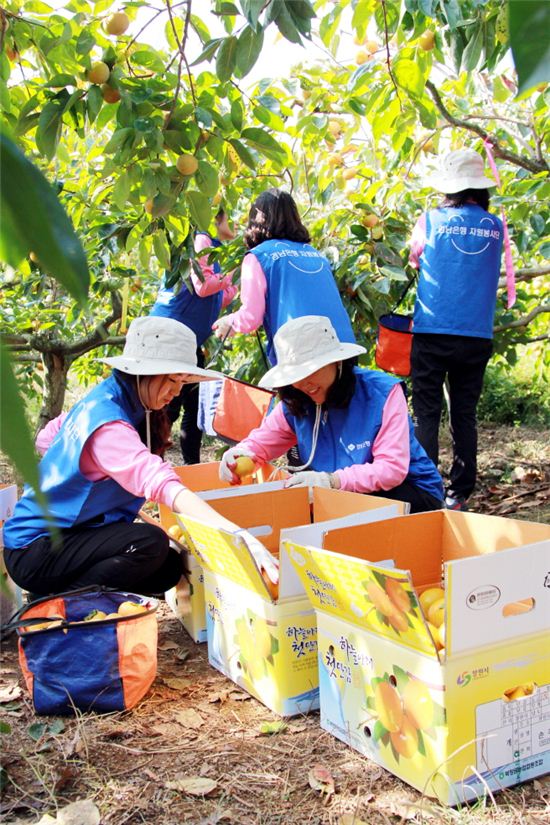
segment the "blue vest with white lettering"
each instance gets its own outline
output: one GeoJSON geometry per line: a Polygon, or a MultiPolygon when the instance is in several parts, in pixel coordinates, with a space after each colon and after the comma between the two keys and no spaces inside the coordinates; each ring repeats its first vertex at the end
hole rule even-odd
{"type": "MultiPolygon", "coordinates": [[[[373,463],[372,448],[381,426],[384,406],[390,392],[399,380],[380,372],[357,367],[353,370],[356,378],[355,392],[348,407],[341,409],[330,408],[322,415],[315,455],[308,469],[331,472],[358,464],[373,463]]],[[[441,477],[437,469],[415,437],[412,422],[409,415],[410,466],[405,480],[438,499],[443,499],[443,486],[441,477]]],[[[292,416],[285,404],[284,411],[286,420],[296,435],[301,462],[306,462],[311,452],[315,412],[313,404],[309,407],[306,415],[302,417],[292,416]]]]}
{"type": "MultiPolygon", "coordinates": [[[[158,292],[156,301],[149,315],[161,316],[173,318],[185,324],[196,334],[198,348],[202,345],[212,333],[212,325],[218,318],[221,310],[223,298],[223,290],[209,296],[200,297],[181,280],[181,283],[166,289],[164,285],[158,292]]],[[[213,266],[213,271],[219,275],[221,271],[219,263],[215,262],[213,266]]],[[[217,239],[212,239],[212,247],[221,247],[221,242],[217,239]]],[[[209,254],[207,249],[204,254],[209,254]]]]}
{"type": "Polygon", "coordinates": [[[288,320],[307,315],[319,315],[329,317],[341,342],[355,343],[355,338],[348,315],[342,301],[327,258],[308,244],[284,240],[271,239],[262,243],[250,251],[258,260],[265,275],[267,284],[266,307],[263,323],[268,343],[267,352],[271,365],[276,364],[276,355],[273,343],[273,337],[279,328],[288,320]]]}
{"type": "MultiPolygon", "coordinates": [[[[58,528],[65,529],[79,526],[97,527],[117,522],[132,522],[145,500],[130,493],[109,477],[95,482],[90,480],[81,473],[79,465],[82,451],[89,437],[103,424],[117,420],[125,421],[136,429],[144,419],[145,411],[132,385],[115,373],[97,386],[71,410],[39,465],[40,488],[47,499],[50,518],[58,528]]],[[[25,547],[38,538],[48,533],[48,524],[43,511],[37,501],[34,489],[27,486],[22,497],[17,503],[13,515],[4,526],[4,542],[6,547],[12,549],[25,547]]]]}
{"type": "Polygon", "coordinates": [[[448,207],[431,210],[426,214],[426,244],[420,259],[420,273],[414,313],[414,332],[421,333],[458,335],[471,337],[492,338],[503,238],[503,227],[500,219],[476,204],[467,204],[458,208],[448,207]]]}

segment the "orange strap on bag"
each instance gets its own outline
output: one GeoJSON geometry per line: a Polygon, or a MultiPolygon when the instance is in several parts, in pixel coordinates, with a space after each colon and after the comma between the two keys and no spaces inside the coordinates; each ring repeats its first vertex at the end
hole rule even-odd
{"type": "Polygon", "coordinates": [[[231,378],[224,378],[222,388],[216,406],[212,422],[212,427],[219,436],[230,441],[238,442],[247,437],[251,430],[259,426],[269,412],[274,397],[274,393],[239,380],[231,378]]]}

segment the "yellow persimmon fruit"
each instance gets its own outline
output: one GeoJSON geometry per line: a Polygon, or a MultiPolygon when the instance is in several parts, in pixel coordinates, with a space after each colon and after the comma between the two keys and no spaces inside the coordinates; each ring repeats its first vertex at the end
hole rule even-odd
{"type": "Polygon", "coordinates": [[[125,12],[116,12],[108,18],[105,28],[108,34],[118,36],[126,32],[129,26],[130,22],[129,18],[125,12]]]}
{"type": "Polygon", "coordinates": [[[371,228],[371,237],[375,240],[380,240],[383,236],[384,232],[382,227],[378,225],[375,226],[371,228]]]}
{"type": "Polygon", "coordinates": [[[188,154],[181,154],[176,161],[176,167],[180,174],[187,176],[193,175],[198,170],[198,160],[194,155],[188,154]]]}
{"type": "Polygon", "coordinates": [[[426,615],[429,609],[429,608],[433,602],[444,597],[445,594],[443,588],[438,586],[428,588],[421,593],[419,597],[419,604],[426,615]]]}
{"type": "Polygon", "coordinates": [[[368,53],[372,55],[380,49],[380,44],[376,41],[371,39],[367,39],[364,44],[365,48],[368,52],[368,53]]]}
{"type": "Polygon", "coordinates": [[[119,102],[121,98],[120,92],[116,89],[112,87],[107,84],[101,84],[101,91],[103,100],[107,103],[112,104],[119,102]]]}
{"type": "Polygon", "coordinates": [[[103,620],[107,615],[105,611],[94,609],[84,617],[83,622],[90,622],[103,620]]]}
{"type": "Polygon", "coordinates": [[[87,75],[89,81],[94,84],[102,84],[106,83],[110,75],[110,70],[108,65],[102,61],[98,61],[92,65],[87,75]]]}
{"type": "Polygon", "coordinates": [[[435,44],[435,33],[431,30],[426,30],[420,37],[418,42],[423,51],[429,51],[433,49],[435,44]]]}
{"type": "Polygon", "coordinates": [[[168,535],[177,540],[181,540],[183,533],[182,529],[176,524],[169,526],[167,531],[168,535]]]}
{"type": "Polygon", "coordinates": [[[366,587],[368,596],[378,611],[387,617],[392,616],[396,611],[395,606],[383,588],[377,582],[369,582],[366,587]]]}
{"type": "Polygon", "coordinates": [[[378,224],[379,220],[378,216],[372,213],[370,213],[365,215],[362,219],[362,224],[368,228],[372,228],[378,224]]]}
{"type": "Polygon", "coordinates": [[[118,608],[118,616],[124,615],[125,616],[146,612],[147,608],[145,605],[137,603],[130,601],[125,601],[120,604],[118,608]]]}
{"type": "Polygon", "coordinates": [[[370,55],[365,49],[361,49],[356,53],[355,59],[356,65],[362,65],[369,59],[370,55]]]}
{"type": "Polygon", "coordinates": [[[410,600],[407,591],[403,588],[402,584],[394,579],[388,578],[385,584],[385,589],[387,594],[394,604],[398,611],[407,612],[410,608],[410,600]]]}
{"type": "Polygon", "coordinates": [[[251,475],[255,470],[255,463],[250,457],[246,456],[240,456],[236,459],[234,471],[236,475],[242,478],[243,477],[251,475]]]}
{"type": "Polygon", "coordinates": [[[439,628],[444,621],[445,613],[445,599],[441,598],[432,603],[428,611],[428,618],[429,622],[439,628]]]}

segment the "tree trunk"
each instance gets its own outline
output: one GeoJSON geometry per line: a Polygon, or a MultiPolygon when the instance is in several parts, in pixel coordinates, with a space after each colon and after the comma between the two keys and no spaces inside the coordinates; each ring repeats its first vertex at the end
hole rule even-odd
{"type": "Polygon", "coordinates": [[[60,414],[62,410],[67,383],[67,374],[74,358],[63,356],[58,353],[46,352],[42,354],[45,368],[42,402],[37,424],[37,432],[41,429],[51,420],[60,414]]]}

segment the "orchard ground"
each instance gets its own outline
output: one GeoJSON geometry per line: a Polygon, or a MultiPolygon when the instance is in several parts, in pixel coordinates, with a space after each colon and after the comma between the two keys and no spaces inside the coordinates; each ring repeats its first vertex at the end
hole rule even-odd
{"type": "MultiPolygon", "coordinates": [[[[543,778],[500,792],[494,799],[458,810],[447,809],[428,799],[319,729],[319,713],[289,720],[277,734],[261,735],[261,723],[277,721],[273,714],[207,665],[206,645],[195,645],[164,605],[159,611],[159,666],[157,679],[147,697],[131,712],[106,716],[85,715],[48,729],[58,719],[35,716],[19,672],[14,637],[5,640],[1,657],[0,705],[11,732],[2,734],[2,763],[7,775],[0,805],[4,823],[38,823],[44,814],[56,815],[56,810],[76,800],[92,799],[101,812],[101,825],[164,825],[234,823],[241,825],[347,825],[356,817],[369,825],[395,825],[407,822],[516,825],[542,825],[550,820],[550,778],[543,778]],[[183,777],[205,777],[217,783],[209,797],[194,797],[174,788],[183,777]],[[335,792],[327,798],[309,786],[308,771],[322,764],[334,777],[335,792]]],[[[470,506],[473,511],[550,523],[550,430],[485,426],[480,427],[479,484],[470,506]]],[[[0,468],[1,481],[13,481],[11,468],[4,461],[0,468]]],[[[443,436],[443,468],[448,462],[448,440],[443,436]]],[[[213,457],[215,447],[207,448],[204,458],[213,457]]],[[[180,455],[173,449],[170,458],[177,464],[180,455]]]]}

